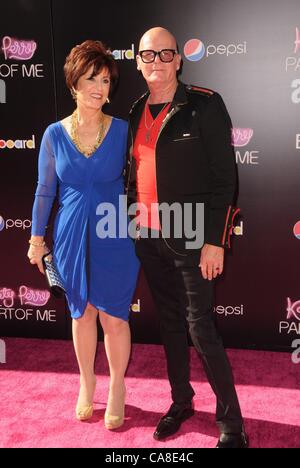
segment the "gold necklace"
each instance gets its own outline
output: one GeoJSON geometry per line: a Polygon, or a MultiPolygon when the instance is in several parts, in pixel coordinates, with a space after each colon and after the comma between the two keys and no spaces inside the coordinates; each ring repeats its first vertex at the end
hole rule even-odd
{"type": "Polygon", "coordinates": [[[100,122],[100,126],[95,143],[92,145],[85,147],[81,144],[78,135],[78,113],[77,108],[73,113],[71,117],[71,137],[78,150],[82,153],[87,157],[91,156],[99,147],[104,139],[105,131],[105,117],[103,116],[100,122]]]}
{"type": "MultiPolygon", "coordinates": [[[[146,130],[146,134],[145,138],[147,144],[148,142],[149,144],[151,133],[152,128],[155,122],[159,116],[165,109],[170,103],[168,102],[165,104],[156,117],[152,122],[150,126],[147,125],[146,117],[147,111],[147,105],[149,109],[149,99],[148,97],[146,104],[144,114],[144,124],[147,131],[146,130]]],[[[150,113],[150,108],[149,111],[150,113]]]]}

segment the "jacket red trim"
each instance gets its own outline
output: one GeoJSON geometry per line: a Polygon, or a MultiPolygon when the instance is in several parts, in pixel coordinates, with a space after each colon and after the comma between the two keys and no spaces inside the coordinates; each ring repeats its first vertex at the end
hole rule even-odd
{"type": "Polygon", "coordinates": [[[222,245],[225,247],[229,248],[231,247],[230,243],[230,239],[233,232],[234,227],[233,223],[236,216],[240,211],[240,210],[241,209],[230,206],[228,209],[222,240],[222,245]]]}

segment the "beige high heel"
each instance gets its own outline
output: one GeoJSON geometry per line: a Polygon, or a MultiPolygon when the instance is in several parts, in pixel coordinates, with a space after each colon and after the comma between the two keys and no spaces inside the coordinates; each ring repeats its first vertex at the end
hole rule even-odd
{"type": "MultiPolygon", "coordinates": [[[[76,417],[79,421],[85,421],[91,418],[94,410],[93,403],[91,403],[87,405],[81,405],[77,404],[75,409],[76,417]]],[[[94,394],[96,386],[96,378],[95,378],[93,395],[94,394]]]]}
{"type": "Polygon", "coordinates": [[[118,416],[110,415],[109,413],[105,412],[105,416],[104,420],[106,429],[109,430],[113,430],[117,429],[123,425],[124,424],[124,420],[125,414],[123,413],[122,415],[118,416]]]}
{"type": "Polygon", "coordinates": [[[109,402],[108,403],[106,411],[105,410],[104,423],[105,427],[109,430],[113,430],[117,429],[123,425],[124,424],[125,414],[125,400],[126,393],[125,389],[118,405],[121,409],[120,408],[120,413],[117,415],[113,415],[108,412],[109,402]]]}
{"type": "Polygon", "coordinates": [[[76,405],[76,418],[81,421],[84,421],[89,419],[92,417],[94,408],[93,409],[93,404],[85,406],[76,405]]]}

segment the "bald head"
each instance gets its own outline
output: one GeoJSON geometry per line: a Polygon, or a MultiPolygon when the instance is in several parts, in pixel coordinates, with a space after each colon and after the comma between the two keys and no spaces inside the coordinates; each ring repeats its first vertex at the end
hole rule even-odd
{"type": "Polygon", "coordinates": [[[157,46],[156,51],[164,48],[168,48],[177,50],[177,45],[176,40],[172,33],[170,33],[167,29],[160,27],[155,27],[145,32],[140,41],[139,50],[153,49],[153,44],[157,46]]]}
{"type": "Polygon", "coordinates": [[[177,52],[177,45],[175,37],[167,30],[161,27],[155,27],[145,32],[140,41],[139,51],[153,51],[155,55],[150,53],[150,61],[145,59],[145,54],[143,60],[139,53],[137,56],[137,68],[142,74],[148,85],[153,103],[162,102],[167,102],[167,100],[172,100],[178,84],[177,77],[177,73],[181,65],[181,56],[177,52]],[[162,50],[165,54],[169,49],[169,54],[166,61],[161,55],[162,50]]]}

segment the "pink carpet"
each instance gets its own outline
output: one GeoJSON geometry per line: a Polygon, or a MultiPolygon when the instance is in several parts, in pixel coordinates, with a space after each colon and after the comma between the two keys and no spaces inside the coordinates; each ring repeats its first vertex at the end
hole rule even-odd
{"type": "MultiPolygon", "coordinates": [[[[196,392],[195,403],[196,415],[183,424],[177,435],[164,442],[157,442],[151,437],[157,422],[170,404],[169,390],[162,347],[150,345],[134,345],[127,377],[127,388],[126,423],[118,431],[110,432],[104,428],[103,421],[108,385],[108,371],[103,346],[99,345],[96,368],[98,379],[95,401],[96,410],[92,419],[86,423],[77,422],[74,416],[78,387],[78,373],[71,342],[60,341],[17,339],[9,338],[5,340],[7,348],[7,364],[0,364],[0,415],[0,448],[92,447],[123,448],[210,448],[215,446],[218,434],[214,421],[215,399],[206,380],[200,363],[194,351],[191,352],[192,366],[192,382],[196,392]]],[[[228,350],[230,357],[247,430],[253,448],[300,448],[300,365],[292,364],[290,354],[252,351],[228,350]]]]}

